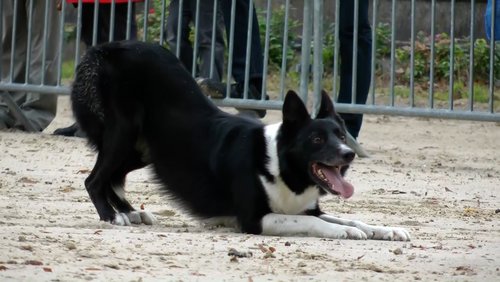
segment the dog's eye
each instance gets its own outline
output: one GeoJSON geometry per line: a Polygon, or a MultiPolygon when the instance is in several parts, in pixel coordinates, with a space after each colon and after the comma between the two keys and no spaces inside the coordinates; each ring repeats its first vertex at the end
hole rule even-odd
{"type": "Polygon", "coordinates": [[[315,144],[323,144],[324,142],[323,138],[316,136],[317,137],[313,137],[312,142],[315,144]]]}
{"type": "Polygon", "coordinates": [[[341,135],[340,138],[343,142],[346,142],[346,136],[345,135],[341,135]]]}

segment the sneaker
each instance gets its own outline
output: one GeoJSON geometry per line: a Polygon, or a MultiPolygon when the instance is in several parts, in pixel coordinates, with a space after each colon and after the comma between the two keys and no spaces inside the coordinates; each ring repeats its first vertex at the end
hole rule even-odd
{"type": "MultiPolygon", "coordinates": [[[[202,91],[205,95],[211,98],[218,99],[224,99],[226,96],[226,85],[222,83],[212,79],[208,78],[198,78],[196,81],[198,85],[202,91]]],[[[231,88],[233,88],[233,85],[231,85],[231,88]]]]}
{"type": "Polygon", "coordinates": [[[62,128],[56,129],[53,133],[53,135],[68,136],[80,137],[85,138],[86,136],[86,134],[82,131],[77,123],[75,123],[70,126],[62,128]]]}

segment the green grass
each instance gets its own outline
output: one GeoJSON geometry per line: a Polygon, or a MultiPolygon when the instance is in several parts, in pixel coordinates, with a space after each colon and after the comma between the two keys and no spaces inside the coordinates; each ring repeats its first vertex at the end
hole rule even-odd
{"type": "MultiPolygon", "coordinates": [[[[484,103],[488,103],[489,101],[489,90],[487,85],[474,84],[474,100],[475,102],[484,103]]],[[[500,98],[498,95],[494,95],[494,100],[496,101],[500,100],[500,98]]]]}
{"type": "Polygon", "coordinates": [[[69,80],[73,79],[75,65],[73,60],[69,60],[62,63],[62,71],[61,76],[62,80],[69,80]]]}

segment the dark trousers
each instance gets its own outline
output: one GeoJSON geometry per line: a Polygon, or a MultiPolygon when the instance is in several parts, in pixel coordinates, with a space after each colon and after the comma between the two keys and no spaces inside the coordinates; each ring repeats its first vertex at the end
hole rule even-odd
{"type": "MultiPolygon", "coordinates": [[[[235,0],[234,42],[232,71],[233,79],[239,84],[244,83],[246,62],[247,42],[249,11],[249,0],[235,0]]],[[[251,32],[249,71],[250,77],[250,82],[260,92],[262,88],[263,66],[263,55],[260,37],[258,21],[254,6],[252,14],[253,20],[251,32]]],[[[230,40],[231,20],[231,8],[232,0],[221,0],[221,7],[225,22],[228,45],[230,40]]]]}
{"type": "MultiPolygon", "coordinates": [[[[354,1],[348,0],[340,0],[339,23],[339,34],[341,63],[340,68],[340,87],[338,99],[338,103],[351,103],[352,95],[352,78],[353,39],[354,21],[354,1]]],[[[371,81],[371,66],[372,30],[368,18],[368,14],[369,0],[359,0],[359,16],[357,66],[356,104],[362,104],[366,103],[371,81]]],[[[363,114],[356,114],[340,113],[341,117],[344,119],[348,132],[355,138],[357,138],[362,124],[363,114]]]]}
{"type": "MultiPolygon", "coordinates": [[[[109,37],[111,25],[110,18],[111,20],[111,4],[99,4],[97,35],[97,40],[96,44],[98,44],[110,41],[109,37]]],[[[114,24],[113,37],[111,41],[117,41],[126,39],[128,7],[128,3],[122,4],[115,3],[115,20],[114,24]]],[[[82,41],[88,46],[92,46],[93,38],[94,12],[94,4],[82,4],[82,24],[81,33],[82,41]]],[[[135,19],[135,4],[132,3],[132,6],[130,35],[129,39],[133,40],[137,39],[137,27],[135,19]]]]}
{"type": "MultiPolygon", "coordinates": [[[[203,0],[199,2],[198,43],[198,55],[199,65],[197,65],[196,75],[205,78],[211,78],[215,80],[220,81],[223,75],[224,53],[224,39],[222,33],[221,23],[217,20],[216,29],[214,51],[214,63],[212,77],[210,77],[210,60],[212,52],[212,39],[213,25],[214,1],[203,0]]],[[[179,0],[172,0],[169,5],[169,15],[167,19],[166,27],[167,41],[171,51],[175,53],[177,46],[178,36],[180,36],[180,51],[179,58],[186,68],[191,72],[193,65],[193,48],[189,38],[191,29],[189,23],[195,24],[196,18],[196,0],[186,0],[183,2],[182,13],[181,34],[177,35],[179,20],[179,0]]],[[[218,8],[218,15],[220,12],[220,8],[218,8]]],[[[216,18],[220,19],[219,14],[216,18]]]]}

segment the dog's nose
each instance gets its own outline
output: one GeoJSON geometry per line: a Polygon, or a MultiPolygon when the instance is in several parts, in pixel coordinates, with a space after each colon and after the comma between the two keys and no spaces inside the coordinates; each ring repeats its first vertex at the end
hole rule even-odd
{"type": "Polygon", "coordinates": [[[352,151],[348,152],[345,152],[342,156],[344,161],[349,162],[351,162],[355,157],[355,153],[352,151]]]}
{"type": "Polygon", "coordinates": [[[339,154],[341,157],[345,162],[350,162],[355,158],[355,154],[353,150],[351,148],[344,144],[343,143],[340,147],[340,154],[339,154]]]}

